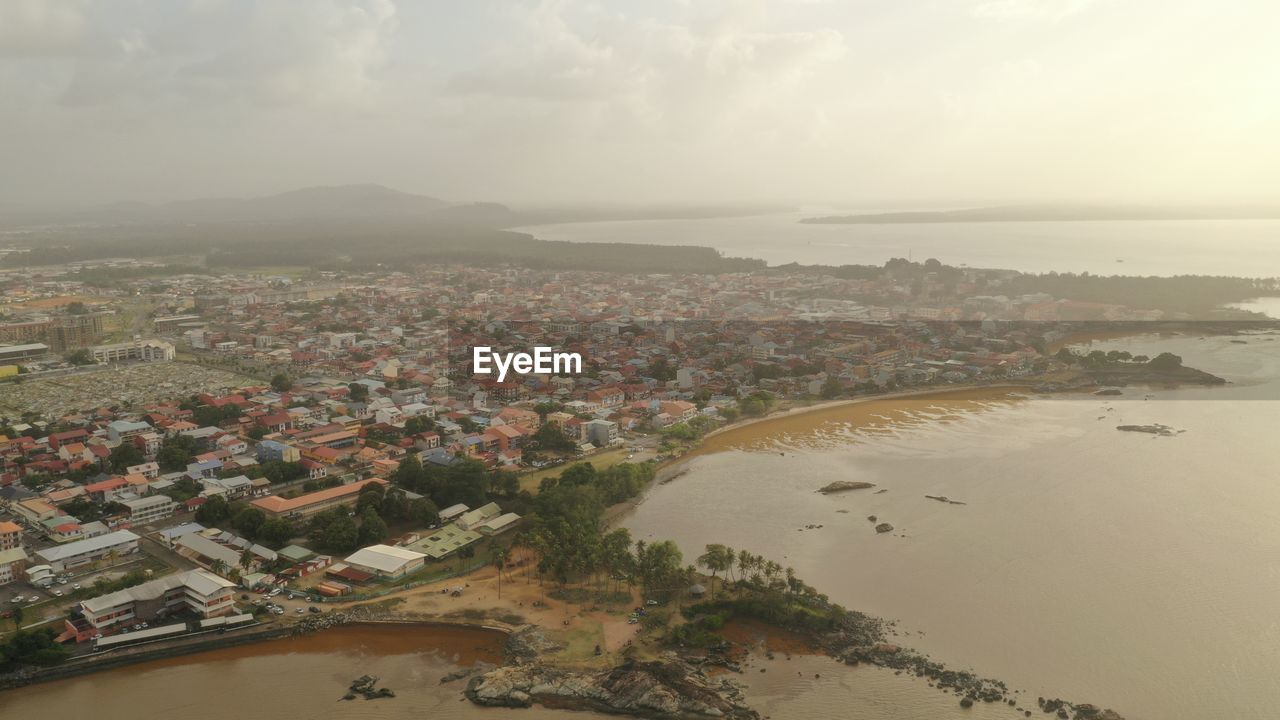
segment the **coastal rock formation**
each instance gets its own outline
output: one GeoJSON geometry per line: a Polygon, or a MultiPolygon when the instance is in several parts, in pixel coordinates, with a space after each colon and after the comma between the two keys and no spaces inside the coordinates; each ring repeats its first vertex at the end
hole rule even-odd
{"type": "Polygon", "coordinates": [[[1174,428],[1161,424],[1157,423],[1148,425],[1123,425],[1117,426],[1117,430],[1128,432],[1139,432],[1162,436],[1172,436],[1178,433],[1174,428]]]}
{"type": "Polygon", "coordinates": [[[739,720],[758,720],[759,715],[743,703],[740,690],[728,680],[713,680],[694,667],[680,660],[670,659],[650,662],[629,661],[612,669],[593,673],[569,671],[537,664],[502,667],[473,678],[468,685],[465,695],[475,704],[492,707],[527,707],[535,703],[561,708],[580,709],[658,718],[727,718],[739,720]]]}
{"type": "Polygon", "coordinates": [[[819,493],[828,494],[855,490],[868,489],[875,486],[873,483],[853,481],[835,481],[818,490],[819,493]]]}
{"type": "Polygon", "coordinates": [[[894,527],[889,523],[885,522],[879,524],[875,526],[876,533],[887,533],[893,531],[894,527]]]}

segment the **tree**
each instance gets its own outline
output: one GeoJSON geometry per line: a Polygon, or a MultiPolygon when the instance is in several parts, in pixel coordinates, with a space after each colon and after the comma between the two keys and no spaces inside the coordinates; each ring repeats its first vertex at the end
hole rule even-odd
{"type": "Polygon", "coordinates": [[[369,395],[369,390],[368,386],[360,383],[352,383],[348,385],[349,397],[354,401],[362,401],[367,399],[369,395]]]}
{"type": "Polygon", "coordinates": [[[250,569],[253,565],[255,556],[253,554],[247,547],[242,553],[239,560],[239,564],[242,569],[246,571],[250,569]]]}
{"type": "Polygon", "coordinates": [[[505,566],[507,551],[500,546],[494,545],[490,551],[490,562],[497,570],[497,589],[498,599],[501,600],[502,577],[505,566]]]}
{"type": "Polygon", "coordinates": [[[123,473],[128,467],[141,464],[145,459],[142,453],[135,445],[127,441],[122,443],[111,451],[109,458],[109,465],[113,473],[123,473]]]}
{"type": "Polygon", "coordinates": [[[198,522],[207,526],[215,526],[230,518],[230,506],[226,499],[218,494],[210,497],[197,509],[195,517],[198,522]]]}
{"type": "Polygon", "coordinates": [[[354,520],[344,515],[344,516],[330,523],[325,529],[323,536],[323,545],[328,549],[335,552],[344,553],[351,552],[358,547],[360,536],[360,531],[354,520]]]}
{"type": "Polygon", "coordinates": [[[734,562],[733,553],[727,546],[720,544],[707,544],[705,548],[705,552],[697,558],[697,564],[712,571],[712,597],[715,597],[715,583],[718,572],[727,572],[734,562]]]}
{"type": "Polygon", "coordinates": [[[388,536],[388,528],[385,522],[371,506],[362,513],[358,537],[358,545],[365,546],[380,543],[388,536]]]}
{"type": "Polygon", "coordinates": [[[293,380],[283,373],[276,373],[271,379],[271,385],[274,390],[283,393],[292,388],[293,380]]]}
{"type": "Polygon", "coordinates": [[[256,539],[267,519],[263,511],[254,507],[247,507],[236,513],[231,519],[231,525],[241,534],[250,539],[256,539]]]}
{"type": "Polygon", "coordinates": [[[409,508],[409,518],[417,525],[423,527],[430,527],[438,524],[440,520],[437,506],[430,499],[424,498],[420,498],[412,501],[409,508]]]}
{"type": "Polygon", "coordinates": [[[1150,368],[1157,370],[1175,370],[1181,367],[1183,361],[1181,357],[1169,352],[1163,352],[1152,359],[1147,363],[1150,368]]]}
{"type": "Polygon", "coordinates": [[[78,366],[91,365],[97,363],[89,349],[82,348],[70,352],[64,355],[64,359],[67,363],[78,366]]]}
{"type": "Polygon", "coordinates": [[[295,529],[289,521],[282,518],[270,518],[264,522],[258,532],[260,541],[276,549],[285,545],[295,536],[295,529]]]}
{"type": "Polygon", "coordinates": [[[163,471],[173,471],[184,470],[191,461],[194,455],[195,443],[194,439],[186,435],[178,435],[164,439],[161,446],[155,458],[163,471]]]}

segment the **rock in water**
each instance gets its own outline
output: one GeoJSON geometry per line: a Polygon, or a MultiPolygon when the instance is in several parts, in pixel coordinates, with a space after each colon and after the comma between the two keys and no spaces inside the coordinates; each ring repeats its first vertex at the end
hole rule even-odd
{"type": "Polygon", "coordinates": [[[596,710],[611,713],[651,717],[708,718],[728,718],[732,720],[758,720],[759,715],[699,670],[679,660],[643,662],[629,660],[621,666],[598,672],[577,672],[534,664],[502,667],[471,679],[466,692],[467,697],[476,704],[497,707],[527,707],[536,702],[560,708],[596,710]]]}
{"type": "Polygon", "coordinates": [[[877,533],[885,533],[893,531],[894,527],[889,523],[886,522],[876,525],[875,529],[877,533]]]}
{"type": "Polygon", "coordinates": [[[819,493],[828,494],[855,490],[866,489],[874,487],[874,483],[851,481],[835,481],[818,490],[819,493]]]}

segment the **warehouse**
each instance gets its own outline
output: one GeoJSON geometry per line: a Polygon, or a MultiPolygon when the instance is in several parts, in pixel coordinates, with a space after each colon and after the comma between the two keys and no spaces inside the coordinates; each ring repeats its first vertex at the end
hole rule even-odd
{"type": "Polygon", "coordinates": [[[133,553],[138,550],[139,537],[133,533],[126,530],[120,530],[95,537],[37,551],[36,556],[50,566],[55,573],[61,573],[67,570],[91,563],[111,555],[119,556],[133,553]]]}
{"type": "Polygon", "coordinates": [[[346,565],[357,570],[382,578],[392,579],[402,577],[423,567],[427,556],[423,554],[403,548],[379,544],[360,549],[345,559],[346,565]]]}

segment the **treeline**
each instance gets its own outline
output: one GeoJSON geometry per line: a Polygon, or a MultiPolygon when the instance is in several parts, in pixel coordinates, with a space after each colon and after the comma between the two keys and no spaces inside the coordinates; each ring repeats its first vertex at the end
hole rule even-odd
{"type": "Polygon", "coordinates": [[[364,219],[311,223],[226,223],[189,226],[159,225],[96,227],[91,231],[67,229],[48,230],[32,239],[30,252],[6,255],[0,262],[10,266],[34,266],[122,256],[139,258],[203,254],[209,267],[233,268],[284,265],[306,265],[326,269],[367,269],[378,265],[451,262],[478,265],[518,264],[524,267],[629,272],[734,272],[764,269],[762,260],[724,257],[709,247],[600,243],[577,243],[538,240],[530,235],[461,224],[437,225],[399,220],[364,219]]]}

